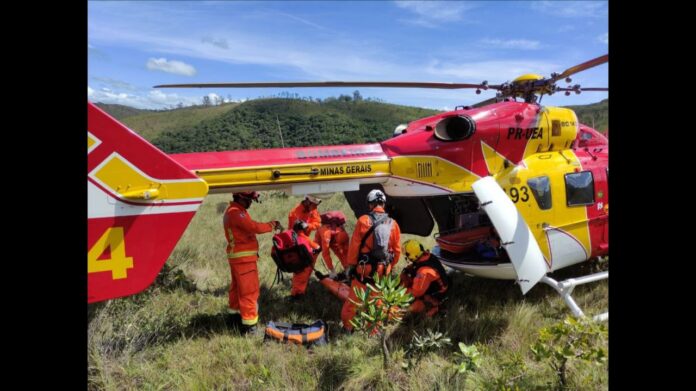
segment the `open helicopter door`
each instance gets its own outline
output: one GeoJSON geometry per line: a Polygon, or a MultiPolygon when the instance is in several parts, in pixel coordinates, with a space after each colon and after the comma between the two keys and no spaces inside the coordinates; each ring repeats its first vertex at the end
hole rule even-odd
{"type": "Polygon", "coordinates": [[[502,246],[504,247],[510,258],[517,275],[517,280],[524,295],[548,273],[547,265],[538,244],[526,222],[513,203],[493,177],[489,176],[476,181],[472,185],[474,192],[478,198],[481,206],[489,217],[500,237],[502,246]]]}

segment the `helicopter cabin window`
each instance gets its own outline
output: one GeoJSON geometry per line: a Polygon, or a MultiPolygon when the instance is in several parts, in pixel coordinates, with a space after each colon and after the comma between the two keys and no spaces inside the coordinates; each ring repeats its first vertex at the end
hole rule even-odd
{"type": "Polygon", "coordinates": [[[565,175],[567,202],[567,206],[586,205],[594,204],[594,186],[592,174],[590,171],[582,171],[584,172],[571,173],[565,175]]]}
{"type": "Polygon", "coordinates": [[[543,177],[530,178],[527,182],[530,188],[535,199],[541,210],[549,210],[552,206],[551,193],[549,177],[547,176],[541,176],[543,177]]]}

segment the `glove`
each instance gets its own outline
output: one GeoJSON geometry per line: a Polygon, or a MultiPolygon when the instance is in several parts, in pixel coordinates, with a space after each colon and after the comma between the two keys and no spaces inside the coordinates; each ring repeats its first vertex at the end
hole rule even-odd
{"type": "Polygon", "coordinates": [[[273,221],[269,222],[274,230],[282,230],[282,227],[279,221],[273,221]]]}
{"type": "Polygon", "coordinates": [[[313,254],[317,254],[321,253],[322,249],[321,246],[317,248],[312,251],[313,254]]]}
{"type": "Polygon", "coordinates": [[[330,278],[335,280],[337,276],[338,275],[334,272],[336,271],[331,270],[329,273],[329,276],[330,278]]]}
{"type": "Polygon", "coordinates": [[[293,230],[298,231],[306,231],[308,228],[308,224],[304,221],[299,219],[295,221],[293,225],[293,230]]]}

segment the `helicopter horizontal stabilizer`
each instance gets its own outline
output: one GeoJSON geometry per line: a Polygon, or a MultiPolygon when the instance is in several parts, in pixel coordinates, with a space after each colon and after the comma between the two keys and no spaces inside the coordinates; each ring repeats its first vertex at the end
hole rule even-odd
{"type": "Polygon", "coordinates": [[[117,121],[93,104],[88,102],[88,265],[88,303],[130,295],[141,291],[152,283],[194,215],[208,191],[207,184],[135,133],[117,121]]]}

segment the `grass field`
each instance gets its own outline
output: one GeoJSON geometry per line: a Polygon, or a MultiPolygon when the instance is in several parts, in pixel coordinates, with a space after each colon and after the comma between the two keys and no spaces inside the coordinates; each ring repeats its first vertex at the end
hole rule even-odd
{"type": "MultiPolygon", "coordinates": [[[[438,389],[506,390],[553,389],[557,378],[548,365],[533,361],[529,346],[537,339],[539,329],[563,319],[570,312],[558,295],[549,287],[538,285],[524,297],[512,282],[480,279],[454,273],[444,316],[432,319],[408,318],[393,334],[390,344],[395,364],[383,371],[379,338],[368,338],[362,334],[343,334],[340,329],[340,302],[323,289],[313,276],[304,302],[288,303],[283,298],[289,294],[289,278],[272,286],[276,268],[270,257],[271,234],[260,235],[260,322],[277,321],[308,322],[321,318],[329,324],[330,344],[310,350],[263,341],[262,335],[242,337],[235,331],[227,329],[224,322],[230,274],[224,251],[226,244],[222,229],[222,213],[230,199],[230,195],[212,195],[207,198],[175,249],[155,284],[142,294],[90,305],[88,309],[88,389],[205,390],[290,390],[323,389],[429,390],[438,389]],[[452,339],[452,346],[427,355],[407,371],[400,366],[414,331],[423,332],[428,328],[443,332],[452,339]],[[482,363],[477,371],[466,376],[454,373],[454,353],[458,342],[477,345],[482,354],[482,363]]],[[[608,364],[596,365],[571,361],[568,368],[569,389],[603,390],[608,388],[608,364]]],[[[287,214],[301,199],[269,191],[263,195],[263,204],[253,204],[249,214],[257,221],[279,220],[287,225],[287,214]]],[[[589,315],[605,311],[608,306],[608,282],[604,281],[575,288],[574,298],[589,315]]],[[[348,215],[347,231],[352,232],[356,220],[342,194],[337,194],[320,204],[320,212],[339,209],[348,215]]],[[[559,278],[588,273],[596,266],[589,263],[564,272],[559,278]]],[[[428,248],[435,243],[432,236],[420,239],[428,248]]],[[[317,262],[317,269],[325,270],[320,258],[317,262]]],[[[403,259],[397,269],[404,267],[403,259]]]]}

